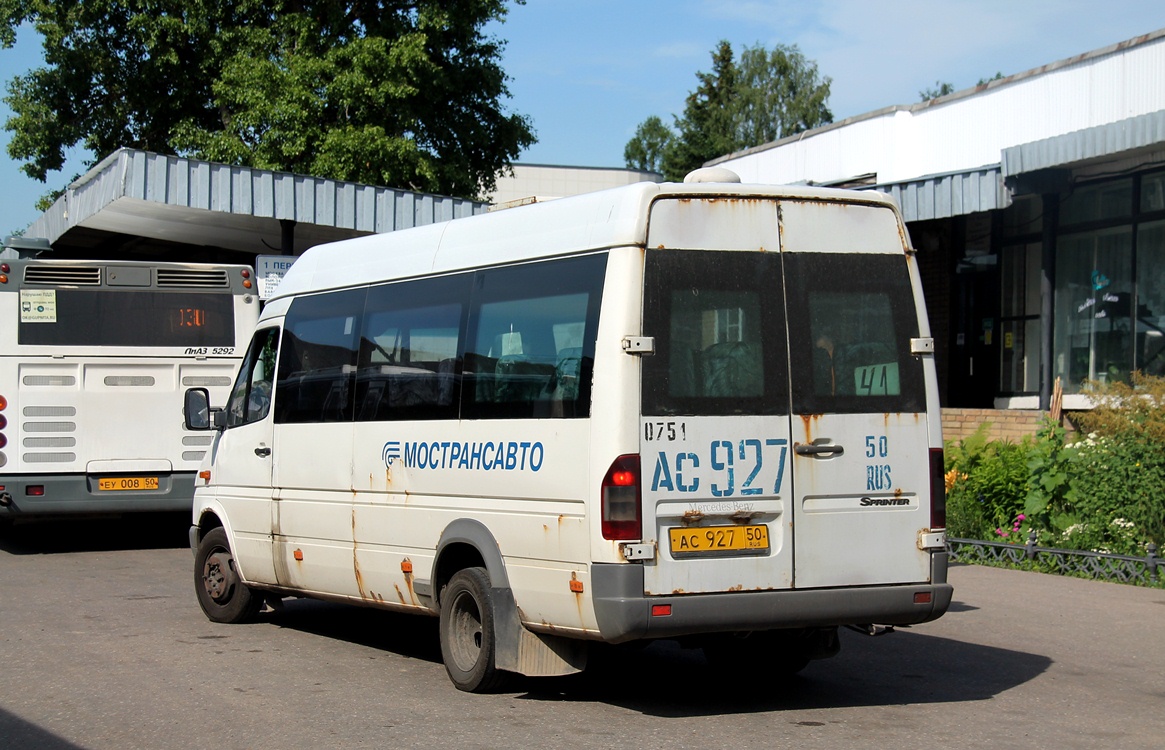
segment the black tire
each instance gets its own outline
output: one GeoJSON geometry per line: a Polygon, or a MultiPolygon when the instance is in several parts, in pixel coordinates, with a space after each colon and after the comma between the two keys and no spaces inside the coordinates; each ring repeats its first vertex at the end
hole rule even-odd
{"type": "Polygon", "coordinates": [[[449,677],[458,689],[469,692],[480,693],[495,691],[505,682],[507,674],[497,669],[495,660],[496,640],[491,583],[486,569],[479,567],[462,569],[453,576],[441,594],[439,634],[442,657],[449,677]]]}
{"type": "Polygon", "coordinates": [[[242,582],[237,570],[225,531],[221,526],[208,532],[201,541],[196,552],[194,576],[197,597],[202,610],[211,621],[235,624],[254,620],[263,605],[263,598],[242,582]]]}

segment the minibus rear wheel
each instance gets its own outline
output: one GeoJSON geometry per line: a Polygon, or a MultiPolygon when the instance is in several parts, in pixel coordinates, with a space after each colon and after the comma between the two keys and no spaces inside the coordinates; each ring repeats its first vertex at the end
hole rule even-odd
{"type": "Polygon", "coordinates": [[[194,575],[197,598],[202,610],[211,621],[223,623],[242,623],[254,620],[263,605],[263,599],[243,583],[238,573],[225,531],[221,526],[208,531],[199,544],[195,559],[194,575]]]}
{"type": "Polygon", "coordinates": [[[497,690],[504,682],[507,675],[495,666],[496,639],[491,584],[487,571],[479,566],[459,570],[450,580],[440,596],[440,618],[439,631],[442,656],[448,675],[456,687],[463,691],[481,693],[497,690]]]}

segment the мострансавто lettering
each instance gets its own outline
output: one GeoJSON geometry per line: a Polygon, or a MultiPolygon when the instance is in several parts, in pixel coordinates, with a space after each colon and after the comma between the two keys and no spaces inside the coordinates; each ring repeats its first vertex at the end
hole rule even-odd
{"type": "Polygon", "coordinates": [[[491,442],[420,441],[416,442],[386,443],[382,453],[386,466],[391,466],[394,461],[403,460],[405,468],[428,469],[453,469],[487,471],[539,471],[544,461],[544,445],[540,442],[509,441],[491,442]]]}

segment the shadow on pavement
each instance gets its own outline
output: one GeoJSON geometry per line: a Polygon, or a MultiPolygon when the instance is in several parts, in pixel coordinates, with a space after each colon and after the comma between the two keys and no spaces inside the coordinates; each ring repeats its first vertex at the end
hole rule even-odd
{"type": "Polygon", "coordinates": [[[783,710],[956,702],[987,700],[1033,679],[1048,669],[1053,660],[1044,656],[979,645],[902,630],[877,639],[842,631],[842,653],[832,659],[812,662],[801,674],[790,678],[754,672],[751,664],[742,664],[733,673],[711,670],[698,651],[684,651],[672,644],[661,643],[607,664],[562,681],[550,691],[551,682],[531,681],[526,699],[537,700],[600,701],[651,715],[673,717],[783,710]],[[628,675],[649,675],[648,689],[628,675]]]}
{"type": "Polygon", "coordinates": [[[75,517],[0,524],[0,551],[16,555],[53,554],[92,551],[189,548],[188,530],[192,521],[189,512],[127,514],[116,517],[75,517]]]}
{"type": "Polygon", "coordinates": [[[65,740],[0,708],[0,746],[9,750],[82,750],[81,747],[65,740]]]}
{"type": "MultiPolygon", "coordinates": [[[[505,691],[520,700],[605,703],[655,716],[676,717],[805,709],[935,703],[987,700],[1038,677],[1053,663],[1045,656],[963,642],[905,629],[875,639],[842,629],[842,651],[836,658],[813,662],[800,674],[791,678],[757,672],[752,664],[744,663],[732,671],[710,667],[699,649],[685,649],[673,641],[598,647],[586,672],[568,677],[534,679],[515,676],[505,691]]],[[[263,615],[272,624],[440,664],[437,618],[385,612],[339,604],[291,599],[280,612],[263,615]]]]}

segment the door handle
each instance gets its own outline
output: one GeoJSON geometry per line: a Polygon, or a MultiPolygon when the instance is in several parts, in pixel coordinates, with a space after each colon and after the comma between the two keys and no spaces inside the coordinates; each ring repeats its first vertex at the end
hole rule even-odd
{"type": "Polygon", "coordinates": [[[268,457],[271,453],[271,449],[268,447],[258,447],[253,450],[255,454],[260,457],[268,457]]]}
{"type": "Polygon", "coordinates": [[[840,445],[824,443],[825,444],[798,444],[794,446],[794,452],[799,455],[808,455],[812,456],[823,455],[840,455],[844,453],[844,447],[840,445]]]}

